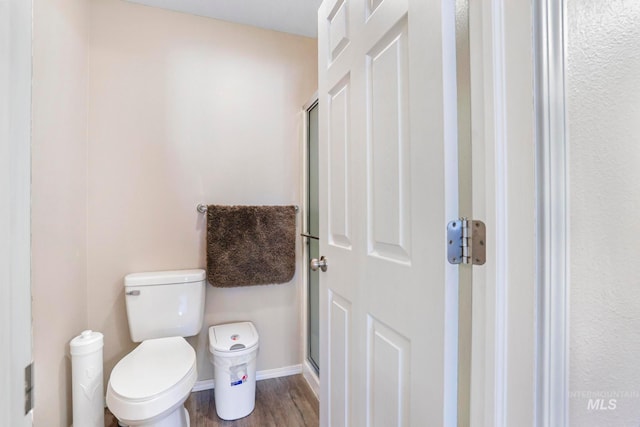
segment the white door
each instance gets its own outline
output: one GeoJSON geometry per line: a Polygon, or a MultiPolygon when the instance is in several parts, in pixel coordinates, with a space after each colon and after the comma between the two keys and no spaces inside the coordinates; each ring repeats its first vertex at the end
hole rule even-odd
{"type": "Polygon", "coordinates": [[[25,414],[25,368],[31,361],[30,229],[30,131],[31,45],[31,3],[20,0],[0,0],[0,350],[0,426],[25,427],[32,425],[31,413],[25,414]]]}
{"type": "Polygon", "coordinates": [[[446,262],[445,223],[457,215],[457,176],[455,94],[455,36],[453,4],[427,0],[325,0],[319,11],[320,190],[320,254],[327,258],[328,270],[320,275],[321,371],[321,426],[455,426],[456,408],[457,270],[446,262]]]}

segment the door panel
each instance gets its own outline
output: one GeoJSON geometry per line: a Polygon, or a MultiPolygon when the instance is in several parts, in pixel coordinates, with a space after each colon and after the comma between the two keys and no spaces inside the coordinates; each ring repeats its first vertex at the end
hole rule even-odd
{"type": "Polygon", "coordinates": [[[371,316],[368,316],[367,379],[367,386],[369,390],[367,402],[368,413],[367,417],[368,425],[379,427],[399,425],[409,425],[410,365],[410,341],[371,316]]]}
{"type": "Polygon", "coordinates": [[[369,170],[367,183],[368,195],[368,222],[370,226],[368,232],[369,254],[402,262],[409,262],[410,231],[410,175],[408,133],[408,104],[407,21],[405,15],[391,31],[381,38],[380,42],[367,54],[367,116],[368,136],[367,145],[369,170]]]}
{"type": "Polygon", "coordinates": [[[349,90],[349,76],[345,76],[330,92],[329,109],[330,132],[328,144],[329,158],[329,190],[329,244],[341,247],[349,250],[351,246],[350,236],[349,197],[349,90]]]}
{"type": "Polygon", "coordinates": [[[327,367],[329,374],[328,388],[333,390],[328,405],[330,425],[338,426],[343,425],[349,425],[349,409],[350,405],[349,398],[350,383],[348,362],[350,354],[350,345],[349,332],[351,328],[350,318],[351,310],[351,304],[343,298],[329,290],[329,320],[328,343],[329,363],[327,367]]]}
{"type": "Polygon", "coordinates": [[[448,216],[454,217],[457,203],[457,166],[447,159],[455,158],[455,114],[447,103],[455,103],[455,39],[446,35],[454,33],[454,10],[442,9],[442,2],[426,0],[325,0],[319,11],[320,199],[320,254],[328,258],[328,270],[320,274],[321,392],[321,426],[428,426],[455,425],[455,373],[457,361],[444,355],[456,354],[456,309],[457,278],[454,268],[446,264],[444,235],[448,216]],[[455,190],[445,193],[446,184],[455,190]]]}
{"type": "Polygon", "coordinates": [[[329,24],[328,28],[329,32],[330,47],[331,57],[330,55],[331,62],[335,60],[345,48],[349,41],[348,34],[348,18],[347,16],[348,0],[338,0],[327,17],[329,24]]]}

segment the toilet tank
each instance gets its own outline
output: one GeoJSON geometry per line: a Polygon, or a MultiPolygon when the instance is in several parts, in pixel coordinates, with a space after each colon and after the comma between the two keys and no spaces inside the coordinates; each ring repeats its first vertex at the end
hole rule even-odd
{"type": "Polygon", "coordinates": [[[185,337],[196,335],[201,331],[203,323],[206,279],[204,270],[182,270],[136,273],[127,275],[124,280],[126,308],[131,339],[135,342],[139,342],[149,339],[180,336],[185,337]]]}

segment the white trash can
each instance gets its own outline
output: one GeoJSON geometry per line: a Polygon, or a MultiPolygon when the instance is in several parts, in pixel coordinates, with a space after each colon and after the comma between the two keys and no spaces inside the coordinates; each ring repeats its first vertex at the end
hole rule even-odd
{"type": "Polygon", "coordinates": [[[259,345],[259,335],[252,322],[240,322],[213,326],[209,327],[209,353],[210,359],[214,366],[214,397],[217,415],[224,420],[234,420],[248,416],[255,409],[256,361],[259,345]]]}

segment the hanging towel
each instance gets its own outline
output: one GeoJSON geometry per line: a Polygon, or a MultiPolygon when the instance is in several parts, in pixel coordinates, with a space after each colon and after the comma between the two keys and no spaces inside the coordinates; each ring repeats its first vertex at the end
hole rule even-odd
{"type": "Polygon", "coordinates": [[[207,280],[215,287],[229,287],[286,283],[293,278],[295,271],[295,238],[296,214],[294,206],[230,206],[210,205],[207,209],[207,280]]]}

